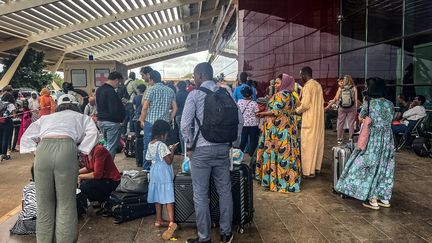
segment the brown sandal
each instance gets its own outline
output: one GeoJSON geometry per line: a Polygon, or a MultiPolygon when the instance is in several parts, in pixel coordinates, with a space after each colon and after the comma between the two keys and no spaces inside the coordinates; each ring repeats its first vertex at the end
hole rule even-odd
{"type": "Polygon", "coordinates": [[[172,238],[172,237],[174,233],[177,228],[177,224],[175,223],[170,223],[168,229],[164,232],[163,232],[162,236],[163,240],[167,241],[172,238]]]}

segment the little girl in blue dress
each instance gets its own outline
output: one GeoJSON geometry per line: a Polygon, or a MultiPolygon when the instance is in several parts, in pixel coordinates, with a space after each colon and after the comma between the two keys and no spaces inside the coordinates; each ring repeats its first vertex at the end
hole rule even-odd
{"type": "Polygon", "coordinates": [[[168,226],[168,228],[162,235],[163,240],[169,240],[172,236],[178,225],[174,222],[174,185],[173,181],[174,177],[172,164],[175,150],[177,145],[173,145],[169,148],[164,142],[167,138],[170,130],[170,126],[168,122],[162,120],[158,120],[153,124],[152,131],[152,140],[150,141],[146,155],[146,160],[151,160],[152,164],[150,170],[150,178],[148,195],[147,199],[149,203],[155,203],[156,211],[156,219],[155,226],[158,227],[168,226]],[[162,220],[162,205],[166,205],[169,223],[162,220]]]}

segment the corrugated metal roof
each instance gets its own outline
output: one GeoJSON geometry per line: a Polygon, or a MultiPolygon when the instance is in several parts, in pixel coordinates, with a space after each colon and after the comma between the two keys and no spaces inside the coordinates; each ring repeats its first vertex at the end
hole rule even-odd
{"type": "Polygon", "coordinates": [[[0,0],[0,53],[16,54],[21,47],[28,43],[34,48],[47,51],[46,57],[47,61],[55,62],[57,57],[65,53],[65,59],[73,59],[86,58],[90,53],[98,60],[117,60],[132,66],[151,62],[153,57],[158,60],[164,56],[186,54],[192,51],[200,51],[208,49],[215,32],[215,26],[219,26],[221,17],[224,13],[225,5],[229,4],[229,0],[57,0],[0,0]]]}

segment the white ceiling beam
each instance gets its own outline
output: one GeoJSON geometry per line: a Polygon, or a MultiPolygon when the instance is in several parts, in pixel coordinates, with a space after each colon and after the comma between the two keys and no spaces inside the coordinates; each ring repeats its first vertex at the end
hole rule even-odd
{"type": "MultiPolygon", "coordinates": [[[[198,14],[200,18],[202,13],[203,2],[199,2],[198,7],[198,14]]],[[[198,45],[199,32],[196,35],[197,40],[196,45],[197,47],[198,45]]],[[[197,24],[197,29],[199,30],[200,28],[200,21],[198,21],[197,24]]]]}
{"type": "Polygon", "coordinates": [[[22,0],[18,1],[15,1],[0,5],[0,16],[20,11],[27,9],[32,8],[43,5],[45,5],[59,1],[60,0],[22,0]]]}
{"type": "MultiPolygon", "coordinates": [[[[177,43],[179,44],[165,46],[154,49],[152,49],[148,52],[142,53],[144,52],[139,52],[124,56],[120,56],[117,60],[123,63],[129,62],[134,60],[140,58],[151,56],[152,56],[161,52],[166,52],[175,49],[183,48],[184,47],[188,47],[192,45],[191,43],[187,43],[183,42],[184,43],[177,43]]],[[[206,41],[208,45],[209,37],[210,36],[205,36],[197,41],[197,46],[199,42],[201,42],[206,41]]],[[[195,46],[195,42],[193,45],[195,46]]]]}
{"type": "Polygon", "coordinates": [[[85,42],[81,44],[68,46],[65,48],[65,52],[68,53],[99,45],[122,39],[133,36],[138,35],[149,33],[158,30],[164,29],[175,26],[206,19],[211,18],[214,16],[218,15],[218,11],[211,10],[213,11],[208,11],[203,13],[200,17],[197,15],[186,17],[182,19],[177,20],[144,28],[134,31],[129,31],[119,35],[115,35],[104,38],[98,39],[93,41],[85,42]]]}
{"type": "Polygon", "coordinates": [[[31,35],[28,39],[30,44],[32,43],[59,36],[78,31],[94,27],[99,26],[118,21],[131,18],[148,14],[155,12],[178,7],[181,6],[195,3],[203,1],[201,0],[175,0],[166,2],[145,7],[146,8],[139,8],[124,12],[101,17],[94,20],[89,21],[85,21],[54,30],[47,31],[40,34],[31,35]]]}
{"type": "Polygon", "coordinates": [[[179,48],[181,49],[174,50],[144,58],[135,60],[124,64],[128,65],[128,69],[131,69],[147,65],[166,60],[198,52],[208,50],[208,46],[202,46],[197,49],[195,48],[179,48]]]}
{"type": "Polygon", "coordinates": [[[178,33],[171,35],[165,36],[161,38],[153,39],[149,41],[143,42],[145,43],[138,42],[134,44],[123,47],[125,48],[120,48],[112,49],[108,51],[92,53],[95,58],[100,58],[122,52],[126,50],[130,50],[144,46],[147,46],[151,44],[159,43],[165,41],[172,40],[174,39],[188,36],[193,35],[199,32],[208,32],[214,30],[214,26],[207,26],[204,28],[199,29],[201,30],[195,30],[187,32],[178,33]]]}
{"type": "Polygon", "coordinates": [[[27,41],[23,39],[14,39],[12,40],[0,42],[0,52],[1,52],[12,49],[22,46],[26,45],[27,43],[27,41]]]}

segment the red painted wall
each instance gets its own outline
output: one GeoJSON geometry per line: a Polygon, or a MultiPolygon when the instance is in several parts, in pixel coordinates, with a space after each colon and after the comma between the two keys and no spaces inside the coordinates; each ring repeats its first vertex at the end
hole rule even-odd
{"type": "Polygon", "coordinates": [[[339,8],[339,0],[305,0],[301,1],[283,0],[239,0],[238,34],[239,38],[239,71],[246,71],[252,74],[252,79],[258,81],[259,95],[263,95],[269,80],[273,79],[282,72],[287,73],[298,79],[300,70],[303,66],[310,66],[313,70],[313,75],[322,85],[326,100],[333,98],[336,89],[338,74],[339,26],[337,19],[339,8]]]}

